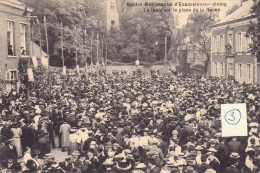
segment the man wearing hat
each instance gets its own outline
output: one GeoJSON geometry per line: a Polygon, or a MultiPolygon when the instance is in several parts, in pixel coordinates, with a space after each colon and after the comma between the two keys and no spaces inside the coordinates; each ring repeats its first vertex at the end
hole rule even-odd
{"type": "Polygon", "coordinates": [[[83,166],[83,162],[84,161],[80,160],[80,155],[79,151],[76,151],[75,149],[75,151],[71,153],[72,159],[71,157],[72,172],[74,171],[81,172],[82,166],[83,166]]]}
{"type": "Polygon", "coordinates": [[[207,156],[208,154],[207,163],[207,164],[213,168],[214,170],[219,171],[220,167],[220,163],[219,160],[213,155],[215,154],[217,150],[214,148],[209,148],[208,151],[207,156]]]}
{"type": "Polygon", "coordinates": [[[150,173],[160,173],[161,169],[156,165],[156,159],[154,158],[149,158],[148,161],[148,168],[150,173]]]}
{"type": "Polygon", "coordinates": [[[114,163],[113,159],[106,159],[98,169],[98,171],[96,172],[101,173],[117,173],[117,172],[114,168],[115,163],[114,163]]]}
{"type": "Polygon", "coordinates": [[[215,154],[216,158],[217,157],[221,164],[221,166],[220,170],[224,171],[224,170],[227,165],[227,161],[229,158],[229,151],[226,145],[225,146],[225,141],[223,137],[219,137],[219,142],[216,146],[215,149],[216,147],[217,152],[215,154]]]}
{"type": "Polygon", "coordinates": [[[59,131],[61,135],[61,141],[62,151],[64,151],[66,150],[64,149],[69,147],[69,138],[71,127],[65,120],[64,122],[60,127],[60,131],[59,131]]]}
{"type": "Polygon", "coordinates": [[[239,159],[240,157],[238,153],[231,153],[230,156],[230,162],[231,160],[230,166],[229,166],[225,168],[225,172],[227,173],[231,172],[229,173],[238,173],[242,172],[238,169],[239,165],[239,159]]]}
{"type": "Polygon", "coordinates": [[[160,148],[164,156],[166,156],[168,152],[168,150],[166,142],[164,142],[162,138],[163,138],[163,137],[162,133],[157,133],[157,137],[159,140],[157,146],[158,144],[158,148],[160,148]]]}
{"type": "Polygon", "coordinates": [[[89,148],[87,151],[87,156],[83,164],[83,168],[82,171],[88,173],[88,172],[91,173],[96,173],[99,165],[97,157],[95,155],[95,150],[93,148],[89,148]]]}
{"type": "Polygon", "coordinates": [[[62,170],[66,171],[70,171],[72,168],[72,162],[71,164],[72,155],[71,157],[70,155],[66,157],[64,161],[60,162],[59,165],[62,169],[62,170]]]}
{"type": "Polygon", "coordinates": [[[15,146],[14,145],[14,141],[13,139],[9,139],[5,144],[5,145],[2,149],[2,154],[4,157],[0,159],[3,161],[8,161],[6,160],[10,159],[16,160],[18,158],[15,146]]]}
{"type": "Polygon", "coordinates": [[[228,148],[231,153],[234,152],[238,153],[240,156],[241,152],[240,154],[241,148],[241,142],[237,140],[237,137],[232,137],[232,139],[228,144],[228,148]]]}

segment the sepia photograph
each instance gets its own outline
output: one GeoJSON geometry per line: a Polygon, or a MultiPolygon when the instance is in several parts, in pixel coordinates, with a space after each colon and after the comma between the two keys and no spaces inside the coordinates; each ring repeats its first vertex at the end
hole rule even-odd
{"type": "Polygon", "coordinates": [[[260,0],[0,0],[0,173],[260,173],[260,8],[260,0]]]}

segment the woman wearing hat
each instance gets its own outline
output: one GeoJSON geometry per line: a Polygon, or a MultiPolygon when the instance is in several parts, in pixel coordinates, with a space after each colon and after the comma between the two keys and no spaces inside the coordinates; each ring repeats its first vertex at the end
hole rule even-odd
{"type": "Polygon", "coordinates": [[[69,155],[75,151],[78,151],[78,144],[77,142],[78,138],[77,129],[73,128],[70,130],[71,135],[70,133],[69,138],[69,151],[68,153],[69,155]]]}

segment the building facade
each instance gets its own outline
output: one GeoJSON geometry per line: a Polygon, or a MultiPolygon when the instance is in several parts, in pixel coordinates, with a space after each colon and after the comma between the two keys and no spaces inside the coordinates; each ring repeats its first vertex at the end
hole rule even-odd
{"type": "Polygon", "coordinates": [[[32,10],[27,8],[20,2],[16,0],[0,0],[0,48],[1,49],[0,54],[0,75],[1,85],[0,87],[4,90],[10,90],[12,87],[14,90],[19,82],[19,78],[18,63],[20,58],[29,58],[29,52],[28,32],[28,19],[32,10]]]}
{"type": "Polygon", "coordinates": [[[256,78],[258,78],[260,72],[258,68],[257,69],[258,64],[255,55],[250,53],[250,45],[252,41],[250,37],[246,37],[246,32],[250,23],[251,22],[255,22],[256,18],[249,12],[253,4],[253,1],[249,0],[242,3],[240,8],[235,11],[226,17],[222,20],[213,25],[211,31],[211,41],[212,45],[211,50],[211,76],[221,77],[232,76],[239,82],[252,83],[260,83],[260,81],[256,78]]]}

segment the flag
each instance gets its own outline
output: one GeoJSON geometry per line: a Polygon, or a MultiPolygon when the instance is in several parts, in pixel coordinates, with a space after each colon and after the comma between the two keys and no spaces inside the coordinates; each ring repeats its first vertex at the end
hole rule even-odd
{"type": "Polygon", "coordinates": [[[34,56],[33,55],[32,60],[34,68],[37,68],[38,66],[38,62],[36,57],[34,56]]]}
{"type": "Polygon", "coordinates": [[[46,16],[44,16],[44,23],[46,26],[47,23],[46,16]]]}
{"type": "Polygon", "coordinates": [[[63,66],[63,75],[66,76],[66,66],[63,66]]]}
{"type": "Polygon", "coordinates": [[[48,68],[48,57],[46,57],[42,56],[41,58],[41,62],[44,67],[48,68]]]}
{"type": "Polygon", "coordinates": [[[135,62],[135,65],[139,65],[140,63],[141,62],[137,59],[135,62]]]}
{"type": "Polygon", "coordinates": [[[80,73],[80,69],[78,64],[76,67],[76,68],[78,75],[80,73]]]}
{"type": "Polygon", "coordinates": [[[32,69],[33,68],[28,68],[27,71],[28,77],[28,81],[33,82],[34,80],[34,75],[32,69]]]}
{"type": "Polygon", "coordinates": [[[39,26],[40,24],[38,17],[36,17],[36,22],[39,26]]]}

